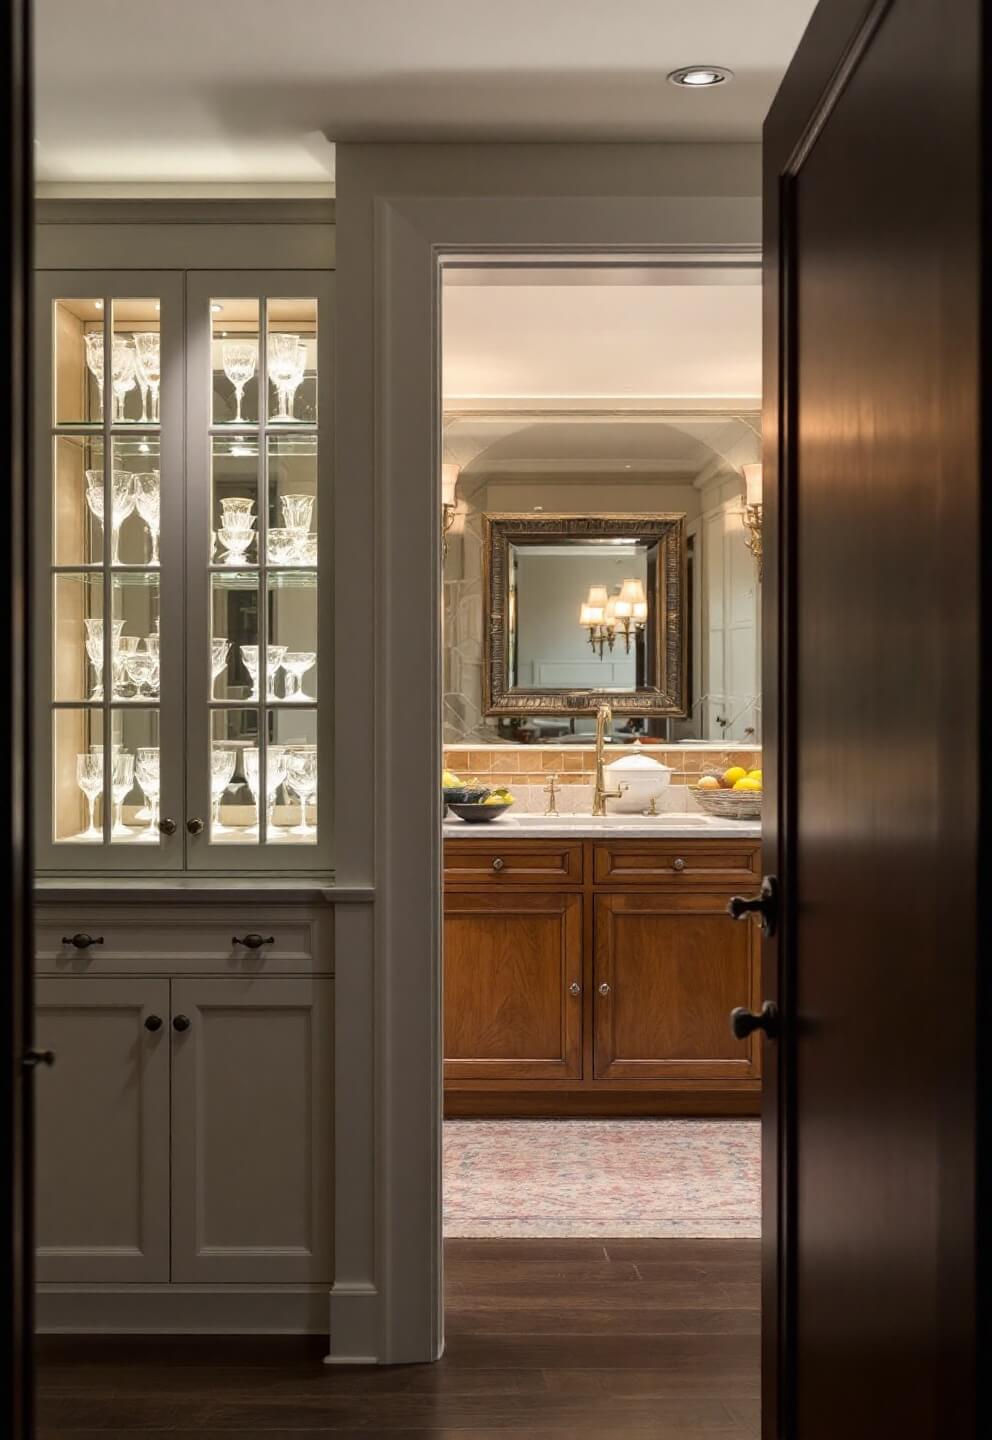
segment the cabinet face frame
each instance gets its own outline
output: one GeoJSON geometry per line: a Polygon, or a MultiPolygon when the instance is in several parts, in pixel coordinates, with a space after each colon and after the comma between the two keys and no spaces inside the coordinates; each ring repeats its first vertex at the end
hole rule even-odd
{"type": "MultiPolygon", "coordinates": [[[[30,641],[34,669],[35,735],[33,791],[35,811],[35,865],[40,871],[111,872],[128,871],[167,872],[183,868],[182,767],[185,699],[183,668],[183,511],[185,488],[183,440],[184,412],[184,284],[181,272],[74,270],[37,273],[35,284],[35,442],[32,520],[33,584],[33,634],[30,641]],[[54,650],[54,572],[82,573],[84,565],[53,566],[54,436],[86,436],[101,443],[108,464],[113,436],[141,437],[142,425],[130,422],[125,430],[112,429],[111,406],[105,403],[101,425],[68,422],[54,426],[56,355],[54,340],[55,303],[61,299],[102,299],[105,343],[109,351],[114,301],[155,298],[160,301],[161,369],[161,426],[147,427],[160,441],[160,674],[158,710],[160,762],[160,815],[177,821],[173,835],[159,834],[158,843],[109,844],[108,781],[104,781],[104,841],[99,844],[54,840],[54,716],[57,710],[86,710],[86,702],[53,702],[54,650]]],[[[111,711],[140,712],[142,707],[131,702],[111,702],[101,709],[89,706],[103,715],[102,743],[109,756],[111,711]]],[[[110,615],[110,569],[103,562],[92,571],[102,580],[102,616],[110,615]]],[[[104,535],[102,553],[106,557],[109,535],[104,535]]]]}
{"type": "MultiPolygon", "coordinates": [[[[190,272],[187,283],[187,423],[186,438],[187,488],[186,547],[188,614],[186,637],[187,671],[187,814],[205,819],[207,828],[187,841],[187,867],[190,871],[327,873],[332,863],[332,719],[333,687],[332,576],[330,572],[332,503],[334,276],[331,271],[238,271],[190,272]],[[210,694],[208,638],[212,602],[208,537],[211,530],[211,440],[219,430],[212,418],[211,301],[220,296],[259,300],[259,422],[240,431],[233,425],[220,433],[249,434],[258,439],[258,567],[259,599],[260,645],[267,643],[267,569],[262,552],[268,525],[266,435],[317,434],[317,497],[318,557],[316,569],[317,669],[316,727],[319,771],[318,836],[316,844],[210,844],[210,694]],[[264,419],[268,398],[263,326],[267,300],[314,298],[317,304],[317,426],[270,429],[264,419]]],[[[256,710],[262,718],[277,713],[267,701],[230,702],[230,709],[256,710]]],[[[260,723],[260,766],[264,765],[265,737],[260,723]]]]}

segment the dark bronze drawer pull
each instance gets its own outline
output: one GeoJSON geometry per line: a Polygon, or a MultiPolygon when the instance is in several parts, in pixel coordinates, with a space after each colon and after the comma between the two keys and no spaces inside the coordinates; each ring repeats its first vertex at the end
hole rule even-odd
{"type": "Polygon", "coordinates": [[[232,944],[243,946],[251,950],[257,950],[263,946],[275,943],[273,936],[265,937],[256,932],[249,932],[242,939],[236,936],[232,937],[232,944]]]}
{"type": "Polygon", "coordinates": [[[84,932],[78,932],[71,936],[62,936],[62,945],[71,945],[78,949],[86,949],[93,945],[99,945],[104,943],[104,937],[100,936],[94,937],[84,932]]]}

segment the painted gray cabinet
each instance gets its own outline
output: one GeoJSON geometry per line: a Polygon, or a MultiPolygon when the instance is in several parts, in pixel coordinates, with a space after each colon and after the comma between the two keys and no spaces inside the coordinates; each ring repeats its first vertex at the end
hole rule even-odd
{"type": "Polygon", "coordinates": [[[170,1059],[169,982],[166,978],[41,978],[36,985],[36,1032],[39,1046],[56,1051],[56,1065],[41,1072],[36,1085],[37,1273],[39,1280],[150,1282],[169,1280],[170,1059]]]}
{"type": "Polygon", "coordinates": [[[187,1029],[173,1031],[172,1144],[172,1279],[178,1282],[330,1282],[332,1095],[331,1042],[331,979],[324,977],[251,979],[177,979],[172,982],[173,1023],[189,1021],[187,1029]]]}

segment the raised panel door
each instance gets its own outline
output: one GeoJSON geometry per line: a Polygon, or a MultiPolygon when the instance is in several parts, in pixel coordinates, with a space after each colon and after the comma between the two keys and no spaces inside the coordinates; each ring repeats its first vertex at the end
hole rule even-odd
{"type": "Polygon", "coordinates": [[[330,978],[281,978],[179,979],[172,981],[173,1123],[173,1282],[322,1282],[331,1280],[332,982],[330,978]]]}
{"type": "Polygon", "coordinates": [[[580,1078],[581,1074],[582,997],[582,896],[575,894],[506,893],[451,893],[446,897],[444,937],[445,1074],[448,1079],[538,1080],[580,1078]]]}
{"type": "Polygon", "coordinates": [[[755,1039],[739,1042],[730,1034],[729,1015],[734,1006],[753,1006],[757,1001],[757,950],[752,926],[734,923],[726,914],[726,894],[656,894],[599,895],[595,902],[594,1014],[594,1078],[631,1081],[752,1080],[760,1077],[759,1054],[755,1039]]]}
{"type": "Polygon", "coordinates": [[[169,982],[164,979],[113,978],[43,978],[36,982],[36,1031],[38,1047],[55,1051],[56,1064],[39,1072],[36,1082],[36,1210],[37,1278],[42,1281],[164,1282],[169,1280],[169,982]]]}

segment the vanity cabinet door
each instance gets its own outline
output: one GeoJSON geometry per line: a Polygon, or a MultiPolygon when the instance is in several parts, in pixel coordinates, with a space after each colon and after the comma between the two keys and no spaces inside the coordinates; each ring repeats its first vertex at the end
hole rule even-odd
{"type": "Polygon", "coordinates": [[[733,922],[726,913],[727,894],[660,893],[600,895],[595,900],[594,1035],[595,1079],[632,1081],[757,1080],[760,1075],[760,1051],[755,1037],[740,1043],[730,1035],[729,1016],[735,1006],[759,1006],[758,948],[753,925],[733,922]]]}
{"type": "Polygon", "coordinates": [[[173,979],[172,983],[172,1281],[177,1282],[325,1282],[331,1280],[332,982],[330,978],[173,979]]]}
{"type": "Polygon", "coordinates": [[[165,978],[40,978],[36,983],[36,1030],[38,1047],[55,1051],[55,1065],[39,1069],[36,1079],[36,1209],[37,1277],[40,1281],[167,1282],[169,1277],[169,984],[165,978]]]}
{"type": "Polygon", "coordinates": [[[444,936],[445,1076],[449,1079],[535,1080],[580,1078],[581,1072],[582,1006],[582,896],[574,894],[500,893],[450,893],[446,896],[444,936]]]}

